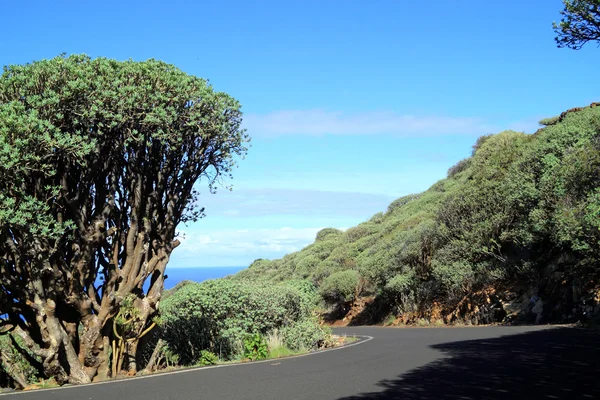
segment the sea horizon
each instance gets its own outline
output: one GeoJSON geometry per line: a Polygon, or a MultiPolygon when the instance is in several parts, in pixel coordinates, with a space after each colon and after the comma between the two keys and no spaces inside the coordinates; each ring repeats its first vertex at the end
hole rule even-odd
{"type": "Polygon", "coordinates": [[[168,277],[165,281],[164,289],[170,289],[182,281],[188,280],[196,282],[200,282],[213,279],[223,278],[227,276],[232,275],[248,267],[246,266],[214,266],[192,267],[185,267],[167,266],[165,273],[168,277]]]}

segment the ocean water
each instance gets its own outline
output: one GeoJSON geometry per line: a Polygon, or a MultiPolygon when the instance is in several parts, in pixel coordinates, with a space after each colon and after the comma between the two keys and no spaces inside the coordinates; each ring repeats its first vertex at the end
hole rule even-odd
{"type": "Polygon", "coordinates": [[[170,268],[168,265],[165,273],[168,277],[165,282],[165,289],[171,289],[178,283],[185,280],[189,280],[197,282],[201,282],[206,280],[213,279],[222,278],[226,276],[231,275],[246,268],[237,266],[231,267],[205,267],[183,268],[170,268]]]}

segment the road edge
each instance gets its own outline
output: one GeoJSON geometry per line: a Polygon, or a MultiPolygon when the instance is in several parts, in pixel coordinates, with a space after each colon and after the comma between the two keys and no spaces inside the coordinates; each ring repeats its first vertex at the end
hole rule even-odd
{"type": "Polygon", "coordinates": [[[5,397],[12,396],[16,397],[20,395],[52,391],[65,390],[101,385],[125,383],[136,380],[147,379],[162,376],[179,374],[195,372],[218,368],[238,367],[249,366],[260,364],[277,362],[279,360],[286,360],[304,357],[334,351],[340,350],[366,343],[374,339],[374,336],[364,335],[347,335],[359,338],[359,340],[336,347],[312,351],[307,353],[286,357],[258,361],[246,362],[208,366],[202,366],[185,368],[173,371],[156,373],[119,379],[114,379],[92,383],[76,385],[67,385],[60,387],[39,389],[28,391],[16,391],[5,393],[0,393],[0,398],[5,397]]]}

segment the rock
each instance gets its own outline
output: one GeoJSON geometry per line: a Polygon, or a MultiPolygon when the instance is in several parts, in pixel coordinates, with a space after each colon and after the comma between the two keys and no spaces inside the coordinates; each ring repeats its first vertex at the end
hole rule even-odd
{"type": "Polygon", "coordinates": [[[533,307],[531,311],[535,316],[535,323],[538,324],[540,323],[543,317],[544,303],[542,299],[538,298],[533,307]]]}

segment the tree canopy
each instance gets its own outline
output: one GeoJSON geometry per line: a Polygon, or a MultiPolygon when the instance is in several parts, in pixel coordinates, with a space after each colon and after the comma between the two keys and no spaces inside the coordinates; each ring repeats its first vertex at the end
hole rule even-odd
{"type": "Polygon", "coordinates": [[[567,47],[577,50],[581,48],[588,42],[600,42],[600,0],[563,0],[564,8],[561,12],[562,18],[559,23],[553,23],[553,27],[557,35],[555,39],[558,47],[567,47]]]}
{"type": "Polygon", "coordinates": [[[196,220],[204,215],[197,183],[203,184],[212,193],[230,177],[237,158],[245,156],[248,137],[241,127],[240,103],[226,94],[214,91],[207,81],[187,74],[173,66],[156,60],[121,62],[104,58],[92,59],[84,55],[71,55],[20,65],[7,66],[0,78],[0,275],[0,329],[16,335],[38,358],[46,376],[55,376],[61,382],[85,382],[106,377],[117,364],[135,373],[139,338],[150,329],[160,301],[169,255],[178,244],[176,228],[182,222],[196,220]]]}

